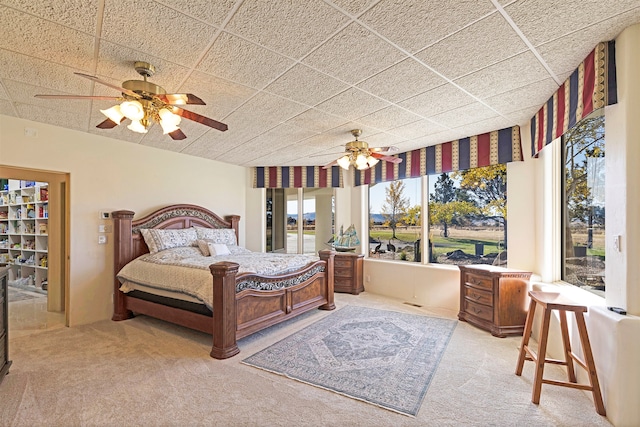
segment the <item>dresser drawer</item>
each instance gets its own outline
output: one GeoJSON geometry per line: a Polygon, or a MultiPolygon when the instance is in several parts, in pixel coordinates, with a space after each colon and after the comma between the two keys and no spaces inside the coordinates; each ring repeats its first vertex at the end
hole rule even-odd
{"type": "Polygon", "coordinates": [[[334,266],[336,269],[341,268],[352,268],[353,264],[352,260],[348,257],[344,256],[336,256],[334,259],[334,266]]]}
{"type": "Polygon", "coordinates": [[[337,277],[342,277],[351,278],[353,275],[353,269],[351,268],[346,268],[340,267],[342,268],[335,268],[334,271],[334,275],[337,279],[337,277]]]}
{"type": "Polygon", "coordinates": [[[492,322],[493,320],[493,307],[488,306],[480,304],[467,300],[465,300],[465,311],[469,314],[482,319],[492,322]]]}
{"type": "Polygon", "coordinates": [[[466,284],[474,287],[489,290],[493,290],[493,283],[491,278],[468,273],[465,279],[466,284]]]}
{"type": "Polygon", "coordinates": [[[465,294],[465,298],[473,302],[480,303],[486,305],[493,306],[493,296],[492,292],[480,290],[469,286],[465,286],[464,290],[465,294]]]}
{"type": "Polygon", "coordinates": [[[349,277],[337,277],[337,275],[334,279],[334,287],[352,287],[353,285],[353,279],[349,277]]]}

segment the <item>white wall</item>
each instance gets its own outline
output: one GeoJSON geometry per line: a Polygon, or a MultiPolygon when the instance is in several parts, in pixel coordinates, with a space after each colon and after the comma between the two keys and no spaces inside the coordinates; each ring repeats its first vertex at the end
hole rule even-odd
{"type": "Polygon", "coordinates": [[[222,216],[232,214],[241,215],[240,230],[240,243],[244,245],[245,239],[247,173],[245,168],[76,131],[0,115],[0,165],[70,173],[71,230],[70,265],[70,293],[69,322],[71,326],[110,318],[112,314],[113,272],[113,257],[112,234],[108,234],[108,245],[97,245],[98,225],[104,223],[99,218],[99,212],[126,209],[134,211],[137,219],[167,204],[186,203],[201,205],[222,216]],[[24,127],[37,129],[37,137],[24,137],[24,127]]]}

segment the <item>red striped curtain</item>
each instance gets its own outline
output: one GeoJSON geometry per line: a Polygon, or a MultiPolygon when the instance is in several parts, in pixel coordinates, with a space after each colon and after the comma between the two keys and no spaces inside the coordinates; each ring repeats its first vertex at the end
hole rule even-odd
{"type": "Polygon", "coordinates": [[[355,169],[355,186],[398,180],[402,179],[469,169],[523,160],[519,125],[512,127],[423,148],[395,155],[404,161],[398,164],[382,161],[378,163],[372,168],[360,171],[355,169]]]}
{"type": "Polygon", "coordinates": [[[598,44],[595,48],[540,109],[531,120],[532,156],[536,157],[542,148],[561,136],[582,119],[598,108],[617,103],[617,92],[615,58],[615,40],[598,44]]]}
{"type": "Polygon", "coordinates": [[[308,188],[343,187],[343,183],[341,171],[337,165],[324,170],[321,166],[272,166],[270,167],[255,167],[253,188],[308,188]]]}

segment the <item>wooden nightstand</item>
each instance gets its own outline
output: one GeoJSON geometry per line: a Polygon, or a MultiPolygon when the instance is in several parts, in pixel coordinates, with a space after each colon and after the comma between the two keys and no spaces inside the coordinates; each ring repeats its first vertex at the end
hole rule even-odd
{"type": "Polygon", "coordinates": [[[529,304],[528,289],[529,279],[532,273],[485,265],[460,265],[460,310],[458,316],[461,321],[466,321],[490,332],[495,336],[502,337],[509,335],[522,335],[527,315],[527,308],[529,304]]]}
{"type": "Polygon", "coordinates": [[[357,295],[364,290],[363,281],[363,259],[365,255],[347,252],[337,252],[334,259],[334,292],[340,292],[351,293],[357,295]]]}

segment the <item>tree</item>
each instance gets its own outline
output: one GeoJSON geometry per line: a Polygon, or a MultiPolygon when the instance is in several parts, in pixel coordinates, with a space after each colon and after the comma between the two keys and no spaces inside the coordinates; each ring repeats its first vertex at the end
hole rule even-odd
{"type": "Polygon", "coordinates": [[[588,228],[587,246],[592,248],[593,240],[592,228],[595,223],[604,222],[604,208],[594,207],[594,196],[588,182],[589,178],[596,178],[592,175],[598,173],[589,165],[600,164],[596,159],[605,157],[604,146],[605,141],[604,128],[604,115],[584,118],[564,135],[565,183],[565,200],[566,206],[564,210],[565,230],[565,254],[574,254],[574,244],[570,224],[574,221],[587,222],[588,228]]]}
{"type": "Polygon", "coordinates": [[[460,178],[460,185],[461,189],[465,190],[469,198],[476,206],[482,219],[492,219],[503,226],[504,239],[504,246],[506,249],[507,241],[507,196],[506,187],[507,185],[506,166],[502,164],[472,169],[456,173],[455,176],[460,178]]]}
{"type": "Polygon", "coordinates": [[[443,225],[443,237],[449,237],[448,225],[453,221],[456,214],[456,207],[447,205],[456,199],[456,190],[453,179],[446,173],[441,173],[434,185],[434,192],[430,196],[431,202],[429,205],[430,223],[435,223],[443,225]]]}
{"type": "Polygon", "coordinates": [[[421,205],[416,205],[407,209],[405,214],[401,220],[406,226],[417,226],[421,225],[421,205]]]}
{"type": "Polygon", "coordinates": [[[401,218],[406,215],[407,207],[408,209],[409,199],[403,195],[404,189],[404,183],[401,181],[395,181],[390,183],[389,187],[385,189],[386,193],[385,202],[380,210],[385,220],[385,225],[392,229],[392,238],[397,240],[396,233],[396,229],[399,223],[401,223],[401,218]]]}
{"type": "Polygon", "coordinates": [[[456,217],[460,217],[477,213],[477,209],[471,202],[455,200],[446,203],[438,202],[429,202],[429,216],[430,224],[439,224],[443,225],[443,237],[448,237],[448,224],[452,223],[456,217]]]}

